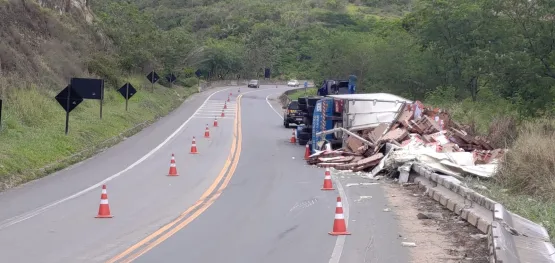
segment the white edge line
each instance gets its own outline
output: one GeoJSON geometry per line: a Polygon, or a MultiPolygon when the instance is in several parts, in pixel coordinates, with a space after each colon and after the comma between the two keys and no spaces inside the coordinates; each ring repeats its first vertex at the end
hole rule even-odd
{"type": "MultiPolygon", "coordinates": [[[[345,191],[341,183],[338,178],[334,175],[333,178],[337,187],[340,196],[342,201],[343,208],[346,225],[347,227],[349,224],[349,204],[347,196],[345,191]]],[[[344,244],[346,239],[346,235],[341,235],[337,237],[336,242],[334,248],[330,257],[329,263],[339,263],[344,248],[344,244]]],[[[283,120],[283,116],[277,111],[275,109],[271,104],[268,99],[271,94],[266,97],[266,102],[275,113],[283,120]]]]}
{"type": "Polygon", "coordinates": [[[21,222],[36,216],[49,209],[57,205],[80,196],[92,190],[96,189],[107,182],[120,176],[141,163],[158,151],[161,148],[165,145],[183,129],[189,121],[193,119],[195,114],[209,101],[211,97],[217,93],[231,89],[233,89],[233,87],[213,92],[213,93],[208,96],[201,106],[199,106],[195,112],[189,118],[161,143],[141,158],[121,171],[93,185],[74,194],[59,200],[26,213],[4,220],[0,225],[0,230],[21,222]]]}
{"type": "Polygon", "coordinates": [[[271,104],[268,99],[270,96],[275,94],[277,93],[272,93],[274,94],[268,94],[270,95],[266,96],[266,99],[265,99],[267,103],[274,112],[282,119],[283,119],[283,117],[271,104]]]}
{"type": "MultiPolygon", "coordinates": [[[[334,175],[331,176],[334,180],[341,198],[343,207],[344,215],[347,228],[349,223],[349,202],[345,191],[338,177],[334,175]]],[[[332,253],[330,257],[329,263],[339,263],[344,248],[344,244],[346,239],[346,235],[341,235],[337,237],[335,245],[332,253]]]]}

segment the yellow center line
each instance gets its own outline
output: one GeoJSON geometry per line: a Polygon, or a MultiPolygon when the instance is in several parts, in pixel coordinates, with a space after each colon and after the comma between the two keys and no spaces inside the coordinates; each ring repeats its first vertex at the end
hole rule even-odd
{"type": "Polygon", "coordinates": [[[233,138],[231,149],[227,159],[222,169],[215,180],[211,185],[203,194],[196,203],[171,222],[156,231],[118,255],[107,261],[106,263],[113,263],[127,256],[122,262],[130,262],[134,260],[150,250],[183,228],[199,216],[209,207],[213,204],[227,186],[233,175],[236,169],[241,151],[242,136],[240,110],[240,104],[242,94],[237,97],[236,108],[236,114],[234,123],[233,138]],[[189,213],[199,207],[199,209],[189,216],[189,213]],[[214,189],[221,183],[220,187],[215,192],[214,189]],[[214,195],[207,200],[205,199],[212,194],[214,195]],[[222,181],[223,177],[227,174],[227,177],[222,181]],[[140,247],[145,247],[138,251],[140,247]],[[230,166],[232,167],[227,171],[230,166]]]}

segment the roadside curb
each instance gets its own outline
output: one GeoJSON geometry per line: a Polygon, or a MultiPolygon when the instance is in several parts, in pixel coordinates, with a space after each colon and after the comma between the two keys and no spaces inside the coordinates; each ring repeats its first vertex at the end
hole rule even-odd
{"type": "Polygon", "coordinates": [[[449,176],[445,176],[435,173],[421,164],[413,164],[412,169],[416,174],[414,181],[418,184],[419,188],[425,188],[427,195],[458,215],[463,219],[477,228],[482,232],[488,235],[488,243],[491,263],[519,263],[529,262],[539,263],[555,262],[555,248],[551,242],[547,231],[544,227],[516,214],[510,212],[497,202],[480,194],[473,190],[449,180],[449,176]]]}

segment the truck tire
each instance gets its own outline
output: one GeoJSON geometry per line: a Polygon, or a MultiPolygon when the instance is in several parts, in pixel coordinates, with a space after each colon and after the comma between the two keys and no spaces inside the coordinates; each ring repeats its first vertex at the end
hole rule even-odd
{"type": "Polygon", "coordinates": [[[284,121],[284,124],[283,122],[285,128],[290,128],[290,124],[286,121],[284,121]]]}
{"type": "Polygon", "coordinates": [[[308,140],[303,140],[299,139],[298,141],[299,145],[304,146],[310,141],[308,140]]]}
{"type": "Polygon", "coordinates": [[[301,130],[297,135],[298,139],[301,140],[305,140],[309,141],[312,136],[312,134],[307,132],[305,132],[301,130]]]}

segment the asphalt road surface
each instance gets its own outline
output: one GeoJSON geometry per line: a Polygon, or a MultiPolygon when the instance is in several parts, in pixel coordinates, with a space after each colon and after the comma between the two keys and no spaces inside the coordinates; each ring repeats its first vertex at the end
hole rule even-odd
{"type": "Polygon", "coordinates": [[[361,189],[342,186],[340,176],[334,181],[337,191],[321,191],[324,170],[308,166],[302,159],[305,148],[289,143],[292,130],[284,128],[275,99],[286,87],[263,86],[259,89],[229,87],[212,90],[193,96],[174,112],[134,136],[90,159],[47,177],[0,194],[0,262],[236,262],[240,263],[279,262],[385,262],[408,262],[407,251],[400,246],[395,220],[381,211],[386,202],[379,187],[364,189],[364,193],[375,196],[370,206],[359,203],[361,189]],[[342,198],[351,236],[334,237],[327,234],[332,228],[336,198],[339,194],[342,198]],[[106,184],[112,218],[106,219],[94,218],[98,211],[102,183],[106,184]],[[167,177],[172,152],[175,154],[179,176],[167,177]],[[193,136],[195,136],[199,154],[189,154],[193,136]],[[232,91],[224,119],[220,117],[223,105],[232,91]],[[210,130],[210,138],[203,137],[207,123],[210,130]],[[217,115],[218,127],[211,125],[217,115]]]}

